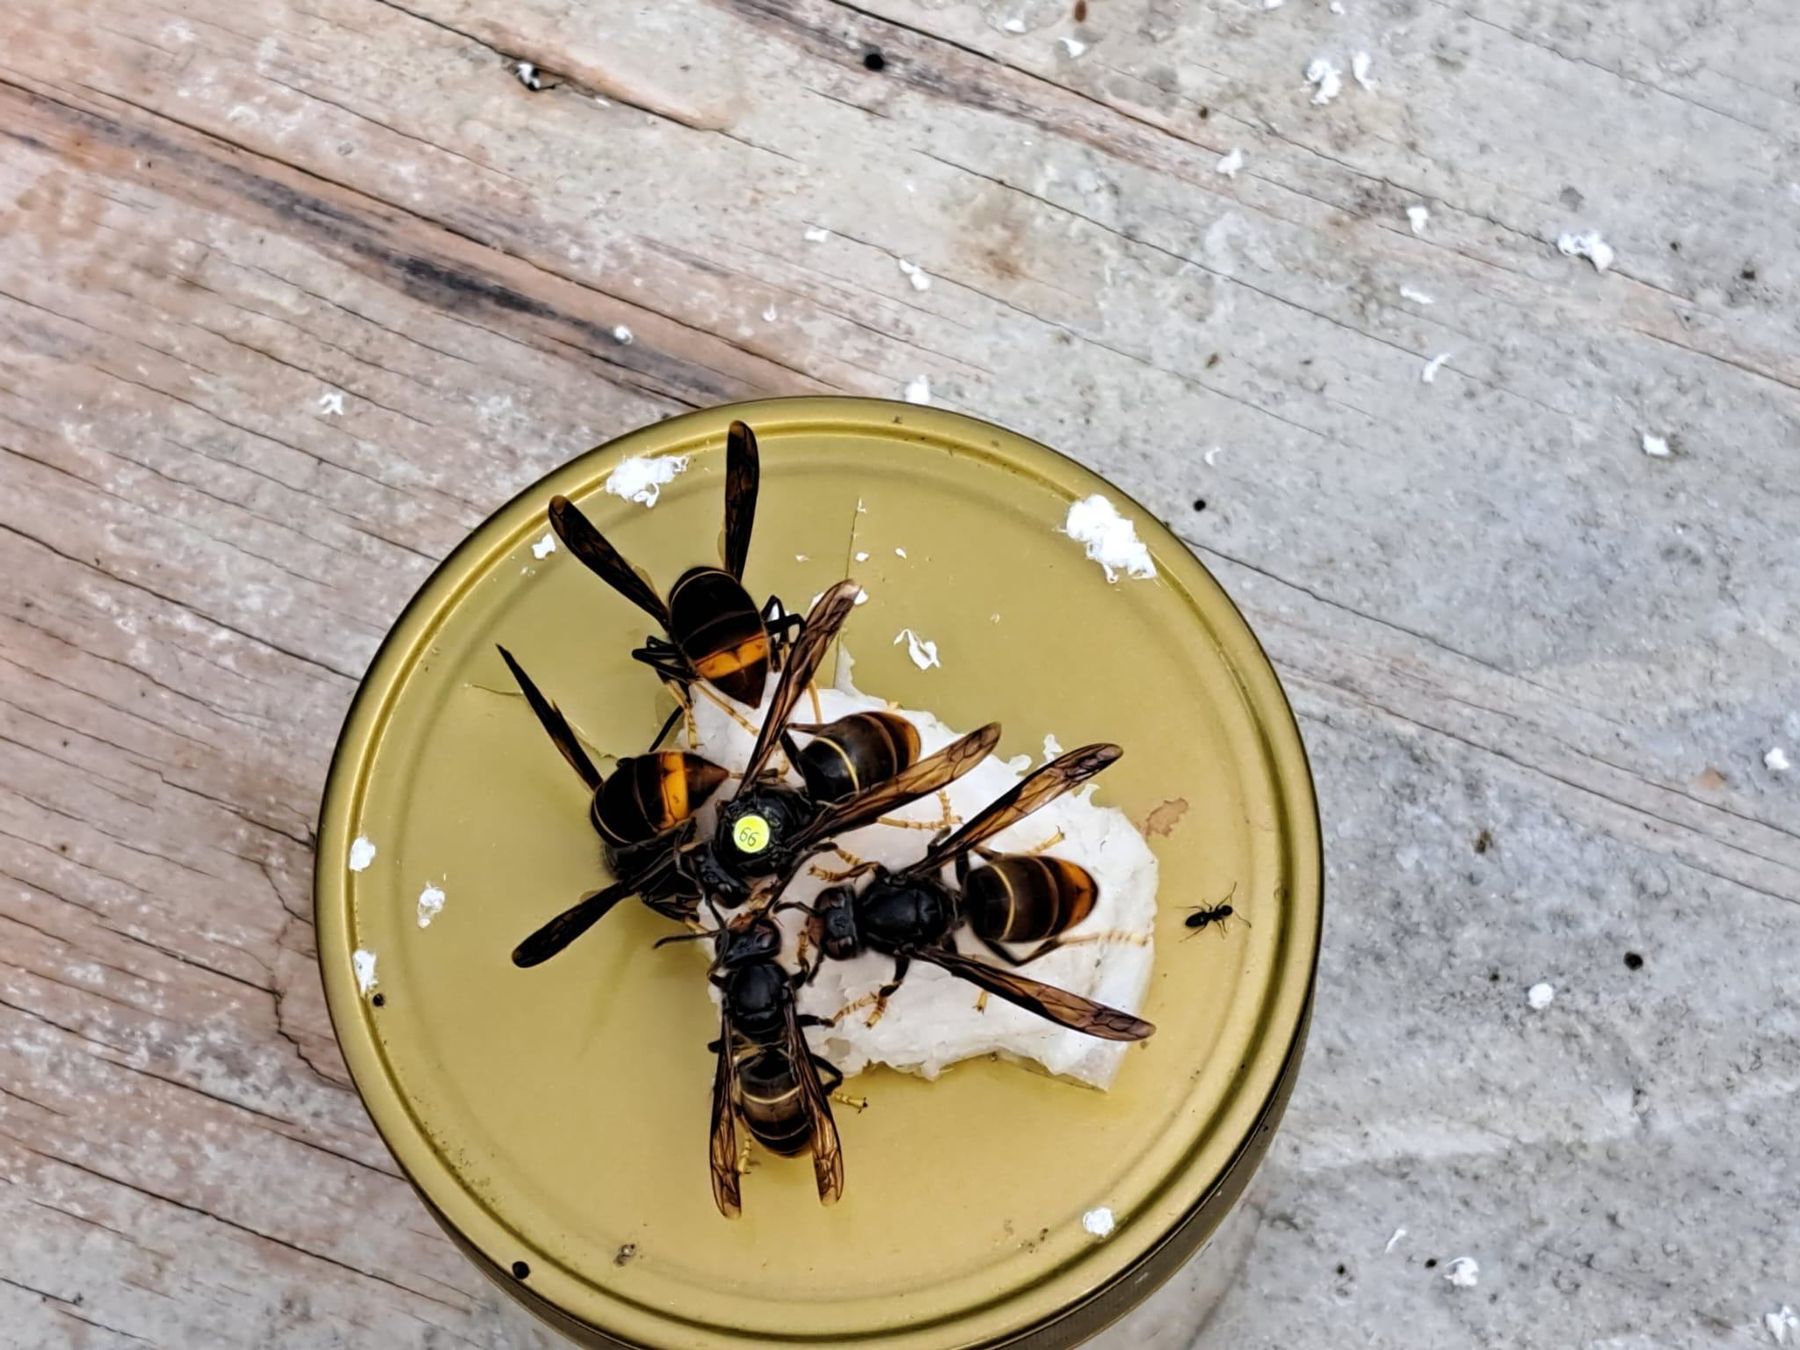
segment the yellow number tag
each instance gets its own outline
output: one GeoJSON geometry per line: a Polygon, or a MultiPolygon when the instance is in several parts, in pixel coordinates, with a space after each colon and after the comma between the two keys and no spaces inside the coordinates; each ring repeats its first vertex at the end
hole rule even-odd
{"type": "Polygon", "coordinates": [[[732,834],[734,844],[742,853],[753,854],[762,852],[769,844],[771,831],[768,822],[760,815],[748,814],[734,822],[732,834]]]}

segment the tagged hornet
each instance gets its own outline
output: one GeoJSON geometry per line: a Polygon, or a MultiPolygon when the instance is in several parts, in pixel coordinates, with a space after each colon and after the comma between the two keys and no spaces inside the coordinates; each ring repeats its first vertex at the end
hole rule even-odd
{"type": "MultiPolygon", "coordinates": [[[[846,580],[829,589],[812,608],[793,647],[738,788],[722,805],[712,838],[699,838],[693,815],[729,774],[700,756],[664,751],[623,760],[611,778],[602,781],[566,721],[507,657],[540,722],[595,795],[590,815],[619,878],[615,885],[588,894],[527,937],[512,953],[515,964],[531,967],[558,953],[629,895],[638,894],[656,911],[681,922],[694,922],[702,895],[733,908],[747,901],[760,880],[779,875],[781,885],[806,858],[829,847],[830,837],[865,825],[912,800],[945,787],[982,760],[998,740],[999,726],[990,725],[844,799],[820,805],[803,789],[789,786],[767,768],[794,710],[854,604],[858,585],[846,580]],[[640,831],[649,824],[661,829],[621,848],[610,843],[620,832],[640,831]]],[[[864,758],[867,771],[881,767],[864,758]]]]}

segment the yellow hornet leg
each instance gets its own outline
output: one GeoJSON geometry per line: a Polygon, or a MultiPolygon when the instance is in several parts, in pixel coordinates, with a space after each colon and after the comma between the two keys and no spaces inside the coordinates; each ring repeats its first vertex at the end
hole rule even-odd
{"type": "Polygon", "coordinates": [[[989,1000],[989,993],[984,990],[979,992],[974,1005],[974,1010],[978,1013],[985,1013],[989,1000]]]}
{"type": "Polygon", "coordinates": [[[876,991],[862,996],[843,1007],[828,1020],[830,1025],[837,1025],[846,1017],[876,1003],[878,997],[876,991]]]}
{"type": "Polygon", "coordinates": [[[858,1097],[839,1091],[835,1091],[829,1094],[831,1100],[851,1108],[860,1114],[869,1107],[868,1098],[858,1097]]]}
{"type": "Polygon", "coordinates": [[[1058,828],[1055,833],[1038,844],[1024,851],[1028,855],[1035,855],[1040,854],[1059,843],[1063,842],[1065,838],[1063,830],[1058,828]]]}
{"type": "Polygon", "coordinates": [[[872,869],[873,864],[856,856],[839,846],[834,845],[832,851],[851,865],[847,870],[834,871],[815,864],[809,865],[808,871],[813,876],[828,883],[836,883],[854,879],[872,869]]]}
{"type": "Polygon", "coordinates": [[[881,817],[875,823],[893,828],[901,828],[936,832],[950,829],[961,822],[952,810],[949,797],[946,791],[941,790],[936,794],[941,808],[940,818],[934,821],[915,821],[892,817],[881,817]]]}
{"type": "Polygon", "coordinates": [[[1115,943],[1124,945],[1143,946],[1149,945],[1151,938],[1149,934],[1128,932],[1119,930],[1111,930],[1103,932],[1063,938],[1057,941],[1059,949],[1077,945],[1096,943],[1115,943]]]}

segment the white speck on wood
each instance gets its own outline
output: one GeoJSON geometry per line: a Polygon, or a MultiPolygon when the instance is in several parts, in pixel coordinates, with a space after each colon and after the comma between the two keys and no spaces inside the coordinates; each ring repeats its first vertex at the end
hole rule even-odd
{"type": "Polygon", "coordinates": [[[1388,1240],[1384,1248],[1384,1254],[1391,1254],[1394,1249],[1407,1235],[1408,1230],[1403,1226],[1396,1228],[1388,1240]]]}
{"type": "Polygon", "coordinates": [[[928,405],[931,401],[931,389],[928,377],[920,376],[908,382],[904,389],[904,399],[909,403],[920,405],[928,405]]]}
{"type": "Polygon", "coordinates": [[[920,670],[941,667],[936,642],[922,640],[909,628],[905,628],[895,637],[893,646],[905,641],[909,657],[920,670]]]}
{"type": "Polygon", "coordinates": [[[1779,1309],[1765,1314],[1763,1318],[1764,1326],[1773,1340],[1778,1345],[1787,1346],[1790,1334],[1800,1333],[1800,1317],[1791,1306],[1783,1304],[1779,1309]]]}
{"type": "Polygon", "coordinates": [[[1082,1222],[1084,1229],[1091,1235],[1097,1238],[1106,1238],[1114,1231],[1115,1225],[1114,1215],[1110,1208],[1102,1206],[1084,1213],[1082,1222]]]}
{"type": "Polygon", "coordinates": [[[543,86],[535,64],[522,60],[515,63],[514,72],[520,83],[530,90],[535,91],[541,90],[543,86]]]}
{"type": "Polygon", "coordinates": [[[1430,211],[1428,207],[1422,204],[1415,204],[1406,208],[1406,212],[1412,233],[1416,236],[1423,236],[1430,219],[1430,211]]]}
{"type": "Polygon", "coordinates": [[[899,268],[908,279],[915,290],[922,292],[928,290],[932,283],[931,277],[917,264],[900,257],[897,261],[899,268]]]}
{"type": "Polygon", "coordinates": [[[1667,438],[1646,432],[1641,435],[1641,442],[1643,453],[1654,458],[1667,458],[1671,456],[1671,447],[1667,438]]]}
{"type": "Polygon", "coordinates": [[[1098,493],[1070,504],[1062,532],[1084,545],[1086,556],[1101,565],[1109,582],[1116,582],[1119,570],[1139,579],[1154,578],[1156,570],[1148,549],[1138,537],[1133,523],[1121,514],[1109,499],[1098,493]]]}
{"type": "Polygon", "coordinates": [[[609,493],[643,505],[647,508],[654,507],[659,499],[661,489],[687,468],[691,458],[682,454],[656,457],[633,457],[624,461],[609,474],[604,489],[609,493]]]}
{"type": "Polygon", "coordinates": [[[1281,7],[1285,2],[1285,0],[1262,0],[1262,7],[1265,12],[1272,11],[1281,7]]]}
{"type": "Polygon", "coordinates": [[[1535,1010],[1542,1010],[1550,1006],[1555,997],[1555,988],[1547,982],[1539,982],[1530,987],[1527,993],[1527,1000],[1530,1007],[1535,1010]]]}
{"type": "Polygon", "coordinates": [[[1341,0],[1332,0],[1328,7],[1330,13],[1341,16],[1347,12],[1341,0]]]}
{"type": "Polygon", "coordinates": [[[1001,25],[1004,31],[1013,34],[1019,34],[1026,31],[1026,25],[1023,19],[1017,16],[1006,19],[1001,25]]]}
{"type": "Polygon", "coordinates": [[[1209,467],[1216,467],[1217,463],[1218,457],[1222,452],[1222,447],[1215,445],[1206,451],[1203,456],[1204,463],[1209,467]]]}
{"type": "Polygon", "coordinates": [[[1358,51],[1352,55],[1352,75],[1356,82],[1366,90],[1373,91],[1378,86],[1370,77],[1372,66],[1372,55],[1366,51],[1358,51]]]}
{"type": "Polygon", "coordinates": [[[621,324],[616,326],[611,330],[611,334],[615,341],[621,345],[630,345],[634,340],[634,334],[628,326],[621,324]]]}
{"type": "Polygon", "coordinates": [[[372,952],[358,948],[352,955],[353,968],[357,982],[359,993],[365,997],[378,985],[377,966],[377,956],[372,952]]]}
{"type": "Polygon", "coordinates": [[[1311,102],[1316,106],[1327,105],[1342,92],[1342,70],[1326,57],[1320,56],[1314,58],[1308,65],[1305,75],[1306,83],[1315,89],[1311,102]]]}
{"type": "Polygon", "coordinates": [[[535,559],[542,560],[552,553],[556,551],[557,544],[554,532],[548,532],[541,538],[530,546],[535,559]]]}
{"type": "Polygon", "coordinates": [[[1403,298],[1418,304],[1429,306],[1435,303],[1434,297],[1411,286],[1401,286],[1400,293],[1403,298]]]}
{"type": "Polygon", "coordinates": [[[1245,162],[1245,156],[1242,148],[1235,148],[1227,154],[1221,157],[1215,166],[1215,172],[1227,177],[1234,177],[1241,169],[1245,162]]]}
{"type": "Polygon", "coordinates": [[[765,322],[775,322],[778,317],[778,310],[775,304],[770,304],[763,309],[761,316],[765,322]]]}
{"type": "Polygon", "coordinates": [[[1789,771],[1791,767],[1790,759],[1782,747],[1777,746],[1769,749],[1763,757],[1765,766],[1771,771],[1781,773],[1789,771]]]}
{"type": "Polygon", "coordinates": [[[1565,256],[1587,258],[1597,271],[1604,273],[1612,267],[1616,257],[1615,250],[1607,243],[1599,231],[1589,231],[1565,233],[1557,240],[1557,249],[1565,256]]]}
{"type": "Polygon", "coordinates": [[[804,232],[804,240],[809,243],[824,243],[830,238],[830,231],[822,227],[808,227],[804,232]]]}
{"type": "Polygon", "coordinates": [[[1477,1285],[1479,1277],[1479,1264],[1473,1257],[1459,1256],[1450,1262],[1444,1276],[1445,1281],[1458,1288],[1472,1288],[1477,1285]]]}
{"type": "Polygon", "coordinates": [[[1087,43],[1077,38],[1070,36],[1064,36],[1058,40],[1070,59],[1077,59],[1084,54],[1088,47],[1087,43]]]}
{"type": "Polygon", "coordinates": [[[319,396],[317,406],[321,415],[342,415],[345,410],[345,393],[336,389],[327,391],[319,396]]]}
{"type": "Polygon", "coordinates": [[[377,846],[366,837],[358,836],[351,845],[348,857],[348,868],[353,872],[362,872],[370,866],[377,854],[377,846]]]}
{"type": "Polygon", "coordinates": [[[1439,372],[1445,364],[1451,357],[1452,353],[1443,353],[1429,360],[1421,372],[1421,381],[1428,384],[1434,383],[1439,372]]]}
{"type": "Polygon", "coordinates": [[[446,899],[446,893],[435,884],[427,884],[420,893],[417,903],[417,922],[420,929],[428,928],[442,910],[446,899]]]}

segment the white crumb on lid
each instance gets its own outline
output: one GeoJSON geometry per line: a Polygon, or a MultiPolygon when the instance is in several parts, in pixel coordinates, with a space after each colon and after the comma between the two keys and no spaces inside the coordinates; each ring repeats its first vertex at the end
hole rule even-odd
{"type": "Polygon", "coordinates": [[[865,562],[872,556],[866,551],[858,551],[854,556],[856,562],[865,562]]]}
{"type": "Polygon", "coordinates": [[[1235,148],[1219,159],[1215,166],[1215,172],[1226,177],[1234,177],[1241,169],[1245,162],[1245,156],[1242,148],[1235,148]]]}
{"type": "Polygon", "coordinates": [[[1668,438],[1646,432],[1641,434],[1641,442],[1643,453],[1653,458],[1667,458],[1671,456],[1671,449],[1668,438]]]}
{"type": "Polygon", "coordinates": [[[1784,749],[1778,745],[1770,748],[1765,754],[1763,758],[1765,766],[1773,772],[1787,772],[1791,767],[1791,762],[1784,749]]]}
{"type": "Polygon", "coordinates": [[[1450,1262],[1444,1276],[1445,1280],[1455,1287],[1462,1288],[1472,1288],[1477,1285],[1479,1277],[1479,1264],[1474,1258],[1467,1256],[1459,1256],[1450,1262]]]}
{"type": "Polygon", "coordinates": [[[1390,1254],[1397,1244],[1406,1237],[1408,1230],[1402,1226],[1396,1228],[1384,1247],[1384,1254],[1390,1254]]]}
{"type": "Polygon", "coordinates": [[[1372,55],[1367,51],[1356,51],[1352,58],[1352,76],[1360,86],[1367,90],[1373,91],[1378,85],[1369,78],[1372,67],[1372,55]]]}
{"type": "Polygon", "coordinates": [[[907,558],[908,556],[906,549],[902,547],[896,547],[894,550],[895,555],[903,559],[907,558]]]}
{"type": "Polygon", "coordinates": [[[1451,357],[1452,353],[1443,353],[1433,358],[1426,364],[1421,373],[1421,381],[1428,384],[1434,383],[1438,373],[1451,357]]]}
{"type": "Polygon", "coordinates": [[[1557,241],[1557,249],[1565,256],[1587,258],[1598,272],[1605,272],[1612,267],[1616,257],[1615,250],[1605,241],[1600,231],[1565,232],[1557,241]]]}
{"type": "Polygon", "coordinates": [[[362,949],[353,952],[352,960],[359,993],[365,997],[379,984],[376,971],[377,959],[375,953],[362,949]]]}
{"type": "Polygon", "coordinates": [[[900,269],[908,278],[915,290],[922,292],[928,290],[931,285],[931,277],[919,265],[901,257],[897,262],[900,269]]]}
{"type": "Polygon", "coordinates": [[[1555,988],[1547,982],[1539,982],[1530,987],[1527,993],[1527,999],[1529,1006],[1535,1010],[1541,1010],[1550,1006],[1555,997],[1555,988]]]}
{"type": "Polygon", "coordinates": [[[867,590],[859,588],[858,592],[853,601],[853,606],[859,606],[865,604],[869,598],[867,590]]]}
{"type": "Polygon", "coordinates": [[[911,628],[905,628],[895,637],[893,645],[897,645],[904,640],[907,645],[909,657],[918,668],[922,670],[941,666],[936,643],[920,639],[911,628]]]}
{"type": "Polygon", "coordinates": [[[1311,100],[1314,105],[1321,106],[1328,104],[1340,94],[1342,89],[1342,71],[1326,57],[1320,55],[1310,62],[1305,73],[1306,83],[1315,87],[1315,92],[1311,100]]]}
{"type": "Polygon", "coordinates": [[[420,893],[417,903],[417,924],[422,929],[427,928],[443,909],[446,898],[445,892],[435,884],[428,883],[420,893]]]}
{"type": "Polygon", "coordinates": [[[318,411],[324,415],[342,415],[345,410],[345,394],[341,391],[333,389],[321,394],[318,400],[318,411]]]}
{"type": "Polygon", "coordinates": [[[1070,36],[1064,36],[1058,40],[1070,59],[1076,59],[1085,53],[1088,47],[1087,43],[1077,38],[1070,36]]]}
{"type": "Polygon", "coordinates": [[[808,243],[821,243],[827,241],[830,236],[830,231],[822,227],[806,227],[803,237],[808,243]]]}
{"type": "Polygon", "coordinates": [[[919,376],[908,383],[904,389],[904,399],[909,403],[921,405],[928,405],[931,401],[931,388],[928,378],[924,376],[919,376]]]}
{"type": "Polygon", "coordinates": [[[618,324],[611,330],[611,334],[615,341],[622,345],[630,345],[634,340],[634,335],[631,329],[623,324],[618,324]]]}
{"type": "Polygon", "coordinates": [[[1789,1333],[1800,1333],[1800,1317],[1791,1306],[1783,1304],[1779,1309],[1765,1314],[1763,1320],[1766,1330],[1777,1345],[1787,1345],[1789,1333]]]}
{"type": "Polygon", "coordinates": [[[1418,236],[1422,236],[1430,219],[1430,211],[1428,207],[1422,204],[1416,204],[1406,208],[1406,212],[1412,233],[1418,236]]]}
{"type": "Polygon", "coordinates": [[[624,461],[611,472],[605,484],[605,490],[609,493],[643,505],[648,508],[656,505],[662,489],[689,466],[690,456],[668,455],[657,457],[633,457],[624,461]]]}
{"type": "Polygon", "coordinates": [[[377,855],[377,846],[366,837],[359,836],[352,842],[348,857],[348,868],[353,872],[361,872],[369,867],[377,855]]]}
{"type": "Polygon", "coordinates": [[[1102,1206],[1088,1211],[1083,1215],[1082,1222],[1084,1229],[1095,1238],[1105,1238],[1113,1232],[1115,1225],[1114,1215],[1109,1207],[1102,1206]]]}
{"type": "Polygon", "coordinates": [[[1043,741],[1043,753],[1045,762],[1051,761],[1064,753],[1064,748],[1053,733],[1047,733],[1043,741]]]}
{"type": "Polygon", "coordinates": [[[544,536],[531,545],[532,552],[535,558],[541,560],[557,550],[557,542],[553,532],[546,532],[544,536]]]}
{"type": "Polygon", "coordinates": [[[1403,285],[1400,289],[1400,293],[1403,298],[1422,305],[1431,305],[1435,303],[1434,298],[1429,294],[1410,286],[1403,285]]]}
{"type": "Polygon", "coordinates": [[[804,563],[810,560],[809,555],[798,553],[794,555],[796,562],[804,563]]]}
{"type": "Polygon", "coordinates": [[[1063,528],[1065,534],[1084,545],[1086,556],[1101,565],[1109,582],[1115,582],[1121,570],[1131,577],[1143,579],[1156,577],[1156,570],[1148,549],[1138,537],[1133,523],[1121,514],[1109,499],[1099,493],[1070,504],[1063,528]]]}

